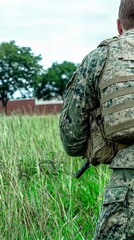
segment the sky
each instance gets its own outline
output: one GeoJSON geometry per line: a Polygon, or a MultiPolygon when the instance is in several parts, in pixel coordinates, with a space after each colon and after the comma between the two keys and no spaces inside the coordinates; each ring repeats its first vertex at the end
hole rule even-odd
{"type": "Polygon", "coordinates": [[[42,58],[41,64],[43,65],[44,69],[51,67],[52,63],[55,62],[61,63],[64,61],[69,61],[75,63],[80,63],[86,54],[93,50],[103,40],[117,35],[116,22],[118,15],[118,9],[120,0],[49,0],[0,0],[0,42],[8,42],[12,40],[15,40],[16,45],[23,47],[30,47],[35,55],[41,54],[42,58]]]}

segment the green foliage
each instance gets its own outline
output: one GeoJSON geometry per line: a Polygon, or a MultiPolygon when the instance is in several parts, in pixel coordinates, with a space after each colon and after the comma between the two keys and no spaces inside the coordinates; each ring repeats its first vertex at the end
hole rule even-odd
{"type": "Polygon", "coordinates": [[[59,136],[58,123],[59,119],[57,116],[37,117],[21,117],[19,116],[5,117],[0,116],[0,137],[1,141],[0,148],[0,239],[5,240],[71,240],[91,240],[93,235],[99,212],[102,201],[104,188],[110,176],[110,170],[105,166],[100,166],[96,168],[91,167],[79,180],[74,178],[74,173],[85,163],[79,158],[71,158],[64,153],[59,136]]]}
{"type": "Polygon", "coordinates": [[[76,68],[76,65],[73,63],[64,61],[64,62],[60,64],[57,63],[53,63],[52,67],[48,68],[48,70],[44,73],[43,73],[41,82],[38,85],[35,90],[35,96],[39,99],[51,99],[55,97],[59,97],[62,98],[64,93],[65,87],[67,83],[70,79],[72,75],[76,68]]]}
{"type": "Polygon", "coordinates": [[[7,100],[14,98],[15,91],[19,92],[19,96],[24,98],[29,97],[36,97],[39,99],[51,99],[55,97],[62,99],[64,91],[67,83],[71,77],[77,66],[73,63],[65,61],[61,64],[53,63],[51,67],[44,71],[42,67],[39,63],[41,59],[41,55],[35,56],[29,47],[21,47],[16,45],[14,41],[8,42],[4,42],[0,44],[0,99],[6,112],[7,100]]]}
{"type": "Polygon", "coordinates": [[[0,44],[0,99],[2,102],[4,107],[6,108],[7,102],[9,99],[13,98],[14,93],[19,89],[22,97],[31,96],[30,89],[31,88],[33,88],[35,84],[39,79],[41,72],[42,68],[39,62],[41,60],[41,56],[34,56],[34,55],[29,47],[20,47],[16,45],[14,41],[12,41],[8,43],[4,42],[0,44]]]}

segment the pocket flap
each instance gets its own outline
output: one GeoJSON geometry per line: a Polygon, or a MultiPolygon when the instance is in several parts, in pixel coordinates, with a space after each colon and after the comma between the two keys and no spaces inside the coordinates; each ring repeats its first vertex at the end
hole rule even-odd
{"type": "Polygon", "coordinates": [[[103,205],[109,204],[113,203],[122,202],[125,200],[128,189],[128,188],[123,186],[119,186],[117,187],[111,187],[106,191],[105,196],[104,202],[103,205]]]}

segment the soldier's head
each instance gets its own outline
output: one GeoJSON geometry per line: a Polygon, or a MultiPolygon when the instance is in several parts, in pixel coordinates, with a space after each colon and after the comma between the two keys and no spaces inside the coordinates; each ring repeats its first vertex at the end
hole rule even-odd
{"type": "Polygon", "coordinates": [[[119,9],[119,19],[117,21],[117,26],[119,34],[121,35],[126,31],[131,30],[129,29],[134,29],[134,0],[121,0],[120,6],[119,9]]]}

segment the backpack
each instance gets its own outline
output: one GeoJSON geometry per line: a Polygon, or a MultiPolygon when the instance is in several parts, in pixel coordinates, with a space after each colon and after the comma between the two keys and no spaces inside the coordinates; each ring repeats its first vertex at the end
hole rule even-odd
{"type": "Polygon", "coordinates": [[[90,120],[91,128],[91,139],[89,140],[90,148],[88,154],[90,158],[93,165],[97,165],[100,163],[109,164],[120,149],[132,144],[134,141],[134,40],[129,36],[120,36],[112,39],[106,40],[99,45],[99,47],[106,46],[108,50],[107,59],[102,73],[98,85],[100,96],[100,107],[94,110],[91,114],[90,120]]]}

